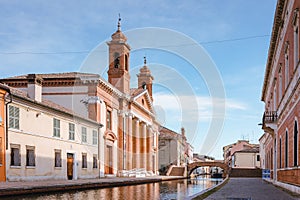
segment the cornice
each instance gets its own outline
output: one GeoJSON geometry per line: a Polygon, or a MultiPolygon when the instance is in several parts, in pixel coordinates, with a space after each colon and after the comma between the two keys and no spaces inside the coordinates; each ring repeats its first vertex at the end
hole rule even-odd
{"type": "Polygon", "coordinates": [[[268,82],[272,65],[274,58],[274,56],[278,39],[278,36],[280,28],[282,24],[282,16],[284,8],[285,3],[289,1],[282,0],[278,0],[275,13],[272,31],[270,43],[269,47],[267,63],[265,71],[264,81],[263,85],[262,94],[261,100],[264,101],[266,96],[266,90],[269,83],[270,82],[268,82]]]}

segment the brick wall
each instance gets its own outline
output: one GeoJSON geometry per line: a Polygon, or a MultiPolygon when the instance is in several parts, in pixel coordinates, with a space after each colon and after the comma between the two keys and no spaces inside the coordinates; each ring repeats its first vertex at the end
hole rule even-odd
{"type": "Polygon", "coordinates": [[[295,169],[281,170],[277,172],[277,177],[278,181],[291,184],[295,185],[300,186],[300,169],[296,168],[298,169],[295,169]]]}

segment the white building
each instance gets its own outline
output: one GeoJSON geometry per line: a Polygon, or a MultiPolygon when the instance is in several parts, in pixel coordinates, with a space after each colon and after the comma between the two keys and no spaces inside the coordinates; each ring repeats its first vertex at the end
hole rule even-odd
{"type": "Polygon", "coordinates": [[[234,153],[232,156],[232,168],[236,168],[251,169],[260,168],[260,160],[259,147],[255,147],[253,148],[245,149],[238,151],[234,152],[234,153]]]}
{"type": "Polygon", "coordinates": [[[82,117],[63,107],[48,100],[42,99],[41,90],[42,92],[41,84],[38,79],[34,79],[28,86],[28,93],[23,92],[14,88],[10,87],[11,95],[11,101],[8,105],[8,121],[9,126],[6,141],[7,146],[6,155],[6,177],[7,181],[17,181],[53,179],[68,179],[97,178],[104,173],[104,147],[98,144],[103,143],[103,134],[101,130],[102,124],[96,122],[82,117]]]}

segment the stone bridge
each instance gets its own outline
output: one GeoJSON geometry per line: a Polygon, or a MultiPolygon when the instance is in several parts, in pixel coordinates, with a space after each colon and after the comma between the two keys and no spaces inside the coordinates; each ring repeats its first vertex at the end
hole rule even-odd
{"type": "Polygon", "coordinates": [[[215,162],[209,161],[211,162],[207,161],[209,162],[195,162],[188,164],[187,168],[188,176],[190,176],[193,170],[194,170],[199,167],[206,167],[204,166],[213,167],[219,167],[223,169],[223,177],[225,177],[230,174],[229,173],[230,167],[229,169],[228,165],[223,162],[215,162]]]}

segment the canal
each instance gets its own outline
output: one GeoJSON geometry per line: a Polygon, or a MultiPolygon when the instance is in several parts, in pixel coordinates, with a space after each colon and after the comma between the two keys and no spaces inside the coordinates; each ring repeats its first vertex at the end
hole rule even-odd
{"type": "Polygon", "coordinates": [[[32,195],[12,197],[6,199],[14,200],[18,199],[27,200],[68,200],[91,200],[95,199],[116,200],[121,200],[126,199],[130,200],[151,199],[149,200],[162,199],[166,200],[169,199],[189,199],[189,197],[201,192],[206,189],[218,184],[222,182],[222,179],[214,179],[203,177],[197,177],[199,178],[177,180],[160,182],[156,183],[142,184],[138,185],[117,187],[100,189],[87,190],[77,191],[70,191],[63,193],[32,195]]]}

